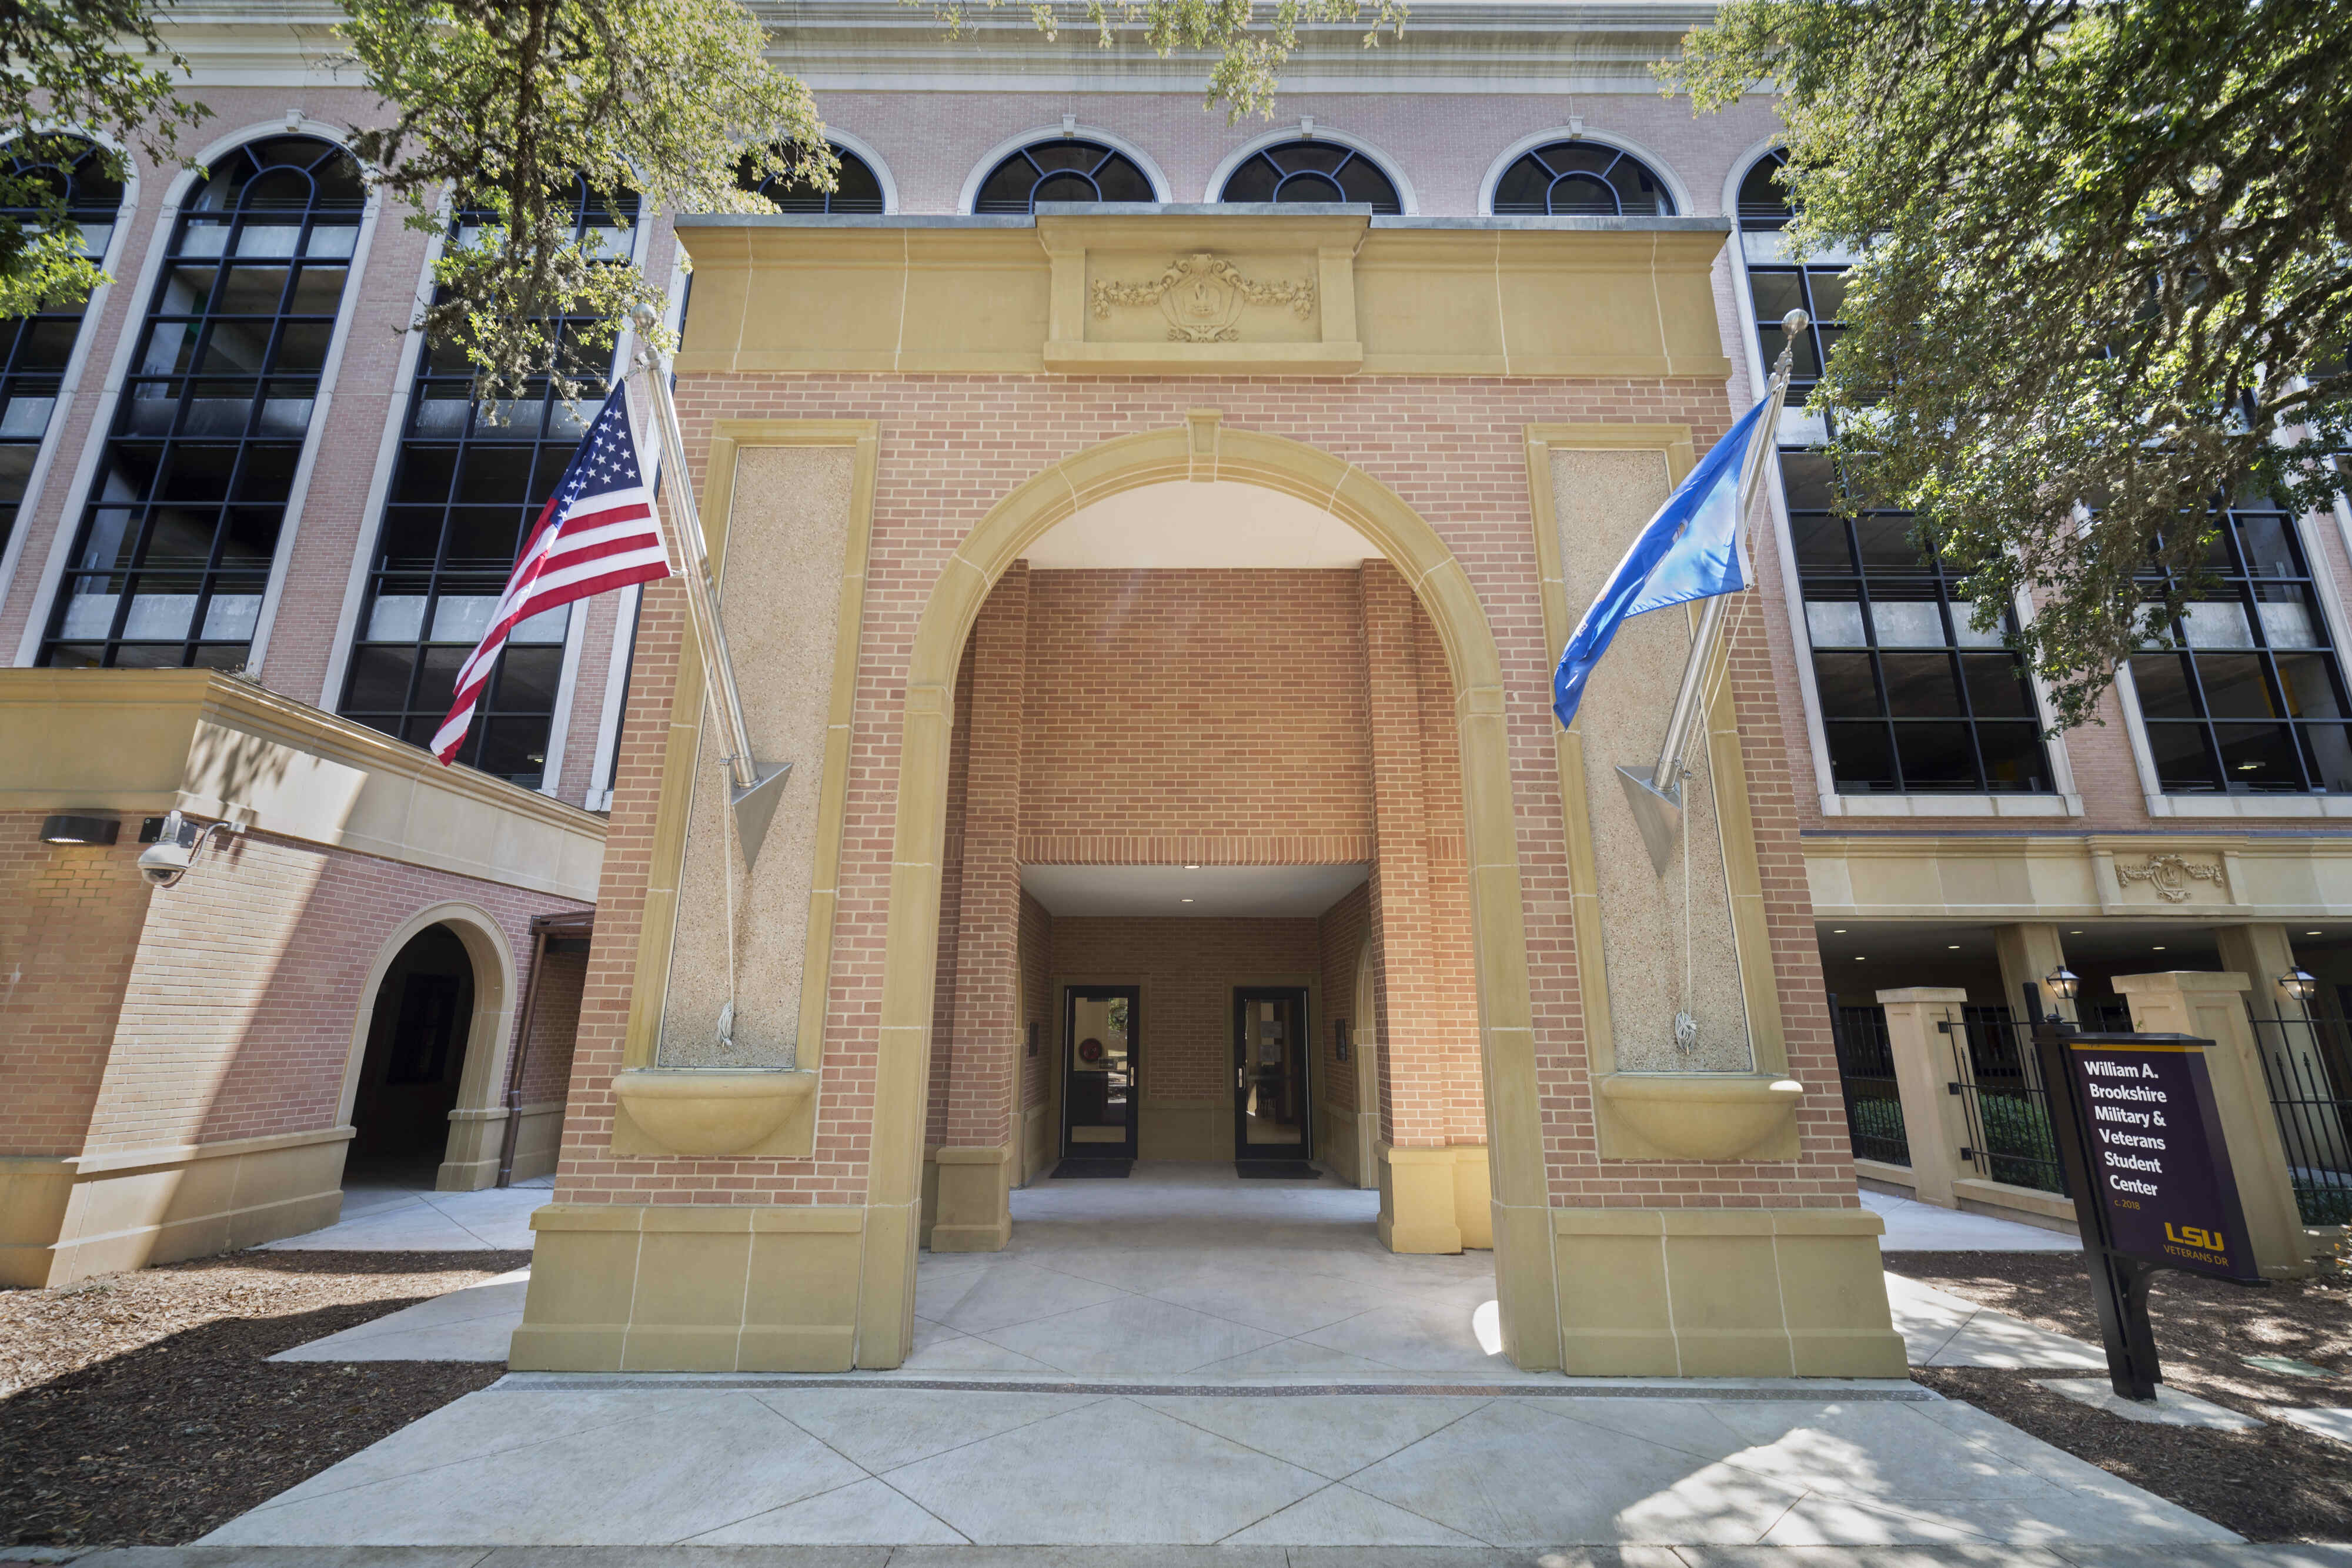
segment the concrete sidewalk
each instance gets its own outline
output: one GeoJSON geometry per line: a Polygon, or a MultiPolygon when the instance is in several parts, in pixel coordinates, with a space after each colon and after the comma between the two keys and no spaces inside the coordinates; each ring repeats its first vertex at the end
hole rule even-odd
{"type": "Polygon", "coordinates": [[[2168,1547],[2069,1545],[2046,1548],[1960,1546],[1770,1548],[1664,1547],[1518,1549],[1229,1547],[1008,1548],[965,1546],[835,1547],[467,1548],[348,1549],[194,1547],[106,1550],[75,1561],[90,1568],[2352,1568],[2352,1546],[2237,1544],[2168,1547]]]}

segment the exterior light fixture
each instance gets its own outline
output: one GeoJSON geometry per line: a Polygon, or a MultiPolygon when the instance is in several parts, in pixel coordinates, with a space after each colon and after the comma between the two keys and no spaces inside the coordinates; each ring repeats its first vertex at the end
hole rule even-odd
{"type": "Polygon", "coordinates": [[[2158,945],[2153,946],[2151,950],[2155,952],[2163,952],[2167,950],[2166,946],[2158,945]]]}
{"type": "Polygon", "coordinates": [[[2318,930],[2310,930],[2304,934],[2308,936],[2318,936],[2324,934],[2318,930]]]}
{"type": "Polygon", "coordinates": [[[2309,1002],[2317,996],[2319,983],[2315,977],[2297,966],[2279,977],[2278,983],[2281,988],[2289,998],[2299,1002],[2309,1002]]]}
{"type": "Polygon", "coordinates": [[[44,842],[64,845],[112,845],[117,841],[121,824],[116,818],[78,813],[63,813],[47,816],[43,823],[40,836],[44,842]]]}
{"type": "Polygon", "coordinates": [[[1200,862],[1188,862],[1184,864],[1183,869],[1189,871],[1201,869],[1200,862]]]}
{"type": "Polygon", "coordinates": [[[1954,944],[1952,945],[1948,945],[1948,950],[1953,951],[1957,951],[1960,949],[1960,945],[1954,944]]]}
{"type": "Polygon", "coordinates": [[[2081,982],[2077,975],[2061,964],[2045,977],[2045,982],[2055,998],[2061,1001],[2073,1001],[2077,996],[2081,982]]]}

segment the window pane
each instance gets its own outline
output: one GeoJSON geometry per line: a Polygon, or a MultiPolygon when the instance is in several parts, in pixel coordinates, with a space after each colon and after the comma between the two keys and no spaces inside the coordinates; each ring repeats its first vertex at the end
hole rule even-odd
{"type": "Polygon", "coordinates": [[[1884,713],[1868,653],[1815,653],[1814,660],[1817,686],[1824,719],[1878,717],[1884,713]]]}
{"type": "Polygon", "coordinates": [[[1978,718],[2037,717],[2032,695],[2019,661],[2007,654],[1963,655],[1961,664],[1971,709],[1978,718]]]}
{"type": "Polygon", "coordinates": [[[1809,599],[1805,605],[1810,637],[1815,647],[1861,647],[1868,643],[1864,629],[1863,606],[1855,602],[1825,602],[1809,599]]]}
{"type": "Polygon", "coordinates": [[[2345,705],[2337,686],[2332,660],[2322,654],[2283,654],[2276,659],[2277,674],[2284,695],[2288,713],[2299,718],[2341,717],[2346,716],[2345,705]]]}
{"type": "Polygon", "coordinates": [[[1905,723],[1895,726],[1898,755],[1906,789],[1974,789],[1979,785],[1970,749],[1969,726],[1950,723],[1905,723]]]}
{"type": "Polygon", "coordinates": [[[2221,788],[2221,779],[2208,751],[2207,733],[2204,727],[2173,722],[2150,722],[2147,727],[2150,746],[2161,786],[2167,790],[2208,791],[2221,788]]]}
{"type": "Polygon", "coordinates": [[[2298,734],[2304,744],[2306,766],[2316,787],[2331,792],[2352,793],[2352,733],[2344,725],[2324,724],[2299,727],[2298,734]]]}
{"type": "Polygon", "coordinates": [[[1887,601],[1877,597],[1879,590],[1874,589],[1871,612],[1877,643],[1882,647],[1939,647],[1948,645],[1939,606],[1931,601],[1887,601]]]}
{"type": "Polygon", "coordinates": [[[2195,668],[2204,692],[2208,712],[2212,718],[2269,718],[2279,716],[2271,697],[2264,670],[2264,660],[2259,655],[2204,655],[2196,656],[2195,668]]]}
{"type": "Polygon", "coordinates": [[[1829,723],[1824,726],[1836,788],[1842,791],[1893,791],[1899,787],[1894,772],[1892,749],[1885,724],[1829,723]]]}
{"type": "Polygon", "coordinates": [[[2175,654],[2136,655],[2129,662],[2142,715],[2149,718],[2193,718],[2199,716],[2184,656],[2175,654]]]}
{"type": "Polygon", "coordinates": [[[2228,788],[2234,789],[2302,789],[2305,785],[2290,731],[2284,726],[2215,725],[2214,729],[2228,788]]]}
{"type": "Polygon", "coordinates": [[[2052,786],[2048,771],[2046,750],[2037,727],[2031,724],[1988,723],[1978,726],[1976,733],[1984,761],[1987,789],[2000,792],[2048,790],[2052,786]]]}
{"type": "Polygon", "coordinates": [[[1948,654],[1889,653],[1882,657],[1890,715],[1897,718],[1960,716],[1963,713],[1948,654]]]}
{"type": "Polygon", "coordinates": [[[2235,601],[2194,602],[2183,607],[2182,621],[2189,646],[2200,649],[2252,648],[2255,645],[2244,606],[2235,601]]]}
{"type": "Polygon", "coordinates": [[[89,637],[119,636],[142,645],[113,647],[100,657],[118,665],[236,667],[257,628],[263,592],[347,269],[289,267],[306,224],[331,215],[354,223],[365,194],[353,160],[333,143],[303,136],[267,136],[218,158],[183,202],[170,246],[181,256],[235,257],[226,267],[183,261],[165,267],[148,302],[137,375],[169,379],[134,381],[119,406],[101,461],[100,478],[80,520],[76,559],[136,569],[171,562],[172,578],[140,579],[119,632],[95,626],[86,593],[67,592],[53,608],[42,663],[87,659],[89,637]],[[278,319],[289,294],[300,296],[320,319],[304,325],[278,319]],[[123,504],[150,498],[158,504],[143,516],[123,504]]]}

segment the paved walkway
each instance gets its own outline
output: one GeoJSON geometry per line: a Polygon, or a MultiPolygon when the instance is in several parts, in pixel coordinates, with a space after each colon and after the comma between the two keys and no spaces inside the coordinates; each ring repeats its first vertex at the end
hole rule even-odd
{"type": "Polygon", "coordinates": [[[509,1187],[452,1194],[392,1181],[346,1183],[340,1222],[324,1228],[264,1244],[267,1249],[311,1250],[530,1250],[534,1240],[528,1223],[531,1211],[551,1200],[551,1176],[523,1180],[509,1187]]]}

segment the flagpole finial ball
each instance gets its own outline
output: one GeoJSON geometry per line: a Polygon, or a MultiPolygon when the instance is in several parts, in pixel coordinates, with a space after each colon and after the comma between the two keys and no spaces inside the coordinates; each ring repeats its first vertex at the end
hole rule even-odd
{"type": "Polygon", "coordinates": [[[1792,337],[1805,329],[1810,324],[1810,319],[1805,311],[1801,308],[1793,308],[1782,318],[1780,325],[1784,332],[1792,337]]]}
{"type": "Polygon", "coordinates": [[[641,302],[632,309],[632,319],[640,332],[651,331],[658,318],[651,304],[641,302]]]}

